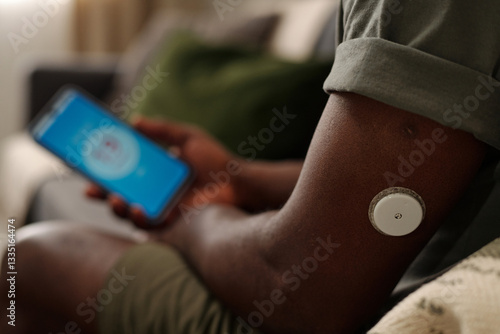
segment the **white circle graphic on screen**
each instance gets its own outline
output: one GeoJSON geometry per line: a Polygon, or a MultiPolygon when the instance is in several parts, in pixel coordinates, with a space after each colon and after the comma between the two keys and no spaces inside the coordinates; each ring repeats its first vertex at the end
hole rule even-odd
{"type": "Polygon", "coordinates": [[[84,163],[88,170],[98,178],[108,179],[119,179],[127,176],[133,172],[137,166],[140,158],[139,145],[133,135],[121,129],[115,127],[110,133],[102,133],[102,139],[97,143],[91,143],[92,149],[90,153],[84,156],[84,163]]]}

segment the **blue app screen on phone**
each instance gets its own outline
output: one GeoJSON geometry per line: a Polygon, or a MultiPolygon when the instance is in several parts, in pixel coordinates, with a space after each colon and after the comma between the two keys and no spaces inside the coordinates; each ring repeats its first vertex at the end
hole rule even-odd
{"type": "Polygon", "coordinates": [[[167,205],[185,184],[190,175],[190,170],[188,166],[111,115],[101,107],[75,90],[66,90],[33,129],[34,138],[40,143],[64,160],[69,166],[78,170],[103,187],[122,196],[128,203],[139,204],[150,219],[155,219],[161,215],[167,205]]]}

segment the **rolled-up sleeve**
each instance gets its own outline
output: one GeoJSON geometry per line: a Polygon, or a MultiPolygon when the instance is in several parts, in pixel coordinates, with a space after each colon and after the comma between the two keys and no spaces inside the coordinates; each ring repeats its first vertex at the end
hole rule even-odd
{"type": "Polygon", "coordinates": [[[499,79],[500,53],[500,2],[493,0],[474,2],[462,0],[404,0],[370,1],[343,0],[340,21],[340,43],[331,72],[324,84],[326,92],[351,92],[360,94],[390,105],[430,118],[445,126],[461,129],[473,134],[480,140],[500,150],[500,83],[499,79]]]}

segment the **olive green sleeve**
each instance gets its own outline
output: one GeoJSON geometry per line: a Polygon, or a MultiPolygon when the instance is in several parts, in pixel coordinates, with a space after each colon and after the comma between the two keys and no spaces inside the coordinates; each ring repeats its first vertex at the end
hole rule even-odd
{"type": "Polygon", "coordinates": [[[462,129],[473,134],[482,141],[500,150],[500,27],[500,1],[490,0],[477,2],[466,0],[388,0],[376,1],[344,0],[340,12],[339,44],[332,70],[324,85],[325,91],[354,92],[402,109],[430,118],[445,126],[462,129]]]}

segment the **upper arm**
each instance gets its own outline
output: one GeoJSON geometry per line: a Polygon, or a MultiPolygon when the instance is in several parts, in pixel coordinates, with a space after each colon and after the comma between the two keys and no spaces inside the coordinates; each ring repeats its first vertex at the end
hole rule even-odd
{"type": "Polygon", "coordinates": [[[424,117],[401,110],[359,95],[347,93],[335,93],[330,98],[312,142],[298,183],[289,201],[266,227],[263,255],[273,268],[288,299],[302,302],[300,309],[291,304],[280,306],[297,315],[298,324],[289,323],[291,329],[307,322],[312,333],[334,328],[341,330],[352,329],[373,312],[389,294],[406,268],[434,233],[454,203],[464,191],[481,164],[485,149],[483,144],[465,132],[448,128],[424,117]],[[411,234],[401,237],[384,236],[373,228],[368,217],[369,204],[379,192],[392,186],[400,186],[415,190],[423,199],[426,206],[426,216],[420,226],[411,234]],[[324,261],[317,261],[317,268],[311,266],[306,278],[298,276],[299,289],[292,275],[283,275],[295,265],[300,267],[304,260],[314,256],[318,237],[341,245],[324,261]],[[412,166],[400,166],[404,159],[412,166]],[[425,143],[428,149],[424,149],[417,143],[425,143]]]}

